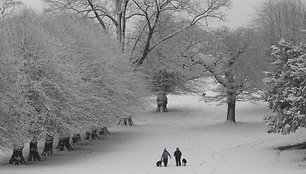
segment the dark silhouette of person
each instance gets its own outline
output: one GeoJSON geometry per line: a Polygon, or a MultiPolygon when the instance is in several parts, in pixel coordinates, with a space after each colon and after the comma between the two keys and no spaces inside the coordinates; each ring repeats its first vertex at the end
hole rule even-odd
{"type": "Polygon", "coordinates": [[[182,154],[180,150],[178,149],[180,148],[176,148],[176,151],[174,153],[175,160],[176,162],[176,166],[181,166],[181,158],[182,154]]]}
{"type": "Polygon", "coordinates": [[[165,167],[167,167],[168,161],[168,155],[171,159],[171,156],[169,152],[168,152],[166,148],[165,147],[161,157],[161,161],[163,161],[165,167]]]}

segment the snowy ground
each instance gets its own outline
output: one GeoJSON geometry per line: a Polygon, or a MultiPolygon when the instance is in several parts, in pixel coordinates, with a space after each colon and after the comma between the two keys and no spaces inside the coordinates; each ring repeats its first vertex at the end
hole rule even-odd
{"type": "MultiPolygon", "coordinates": [[[[77,146],[75,151],[71,152],[56,152],[55,156],[45,159],[40,162],[32,162],[27,165],[19,166],[4,164],[8,159],[10,154],[0,155],[0,174],[59,174],[63,173],[68,174],[82,174],[86,173],[95,174],[101,173],[110,174],[299,174],[306,173],[303,160],[306,156],[305,151],[287,151],[281,152],[273,149],[276,147],[304,141],[303,131],[287,136],[265,134],[264,130],[263,117],[268,111],[264,105],[258,105],[243,103],[237,105],[237,122],[235,125],[231,123],[224,123],[226,112],[225,106],[217,106],[210,104],[199,102],[197,97],[189,96],[169,97],[169,113],[156,113],[152,111],[140,114],[133,118],[136,125],[132,127],[114,127],[108,129],[114,134],[101,140],[91,142],[87,145],[81,146],[77,146]],[[180,148],[184,156],[188,161],[187,166],[176,167],[174,159],[172,157],[168,167],[156,168],[155,163],[159,159],[164,147],[166,147],[172,155],[176,147],[180,148]]],[[[27,156],[26,150],[23,156],[27,156]]]]}

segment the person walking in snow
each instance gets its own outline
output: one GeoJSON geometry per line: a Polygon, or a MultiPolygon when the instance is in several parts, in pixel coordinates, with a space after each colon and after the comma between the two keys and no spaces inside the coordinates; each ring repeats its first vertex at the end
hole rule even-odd
{"type": "Polygon", "coordinates": [[[181,166],[181,158],[182,154],[178,147],[177,147],[175,152],[174,153],[175,160],[176,162],[176,166],[181,166]]]}
{"type": "Polygon", "coordinates": [[[170,154],[165,147],[161,157],[161,161],[163,161],[165,167],[167,167],[168,161],[168,155],[171,160],[171,155],[170,154]]]}

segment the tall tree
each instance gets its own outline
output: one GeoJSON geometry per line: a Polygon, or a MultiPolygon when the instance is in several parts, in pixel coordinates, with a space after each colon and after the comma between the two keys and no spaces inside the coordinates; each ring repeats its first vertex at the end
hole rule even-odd
{"type": "MultiPolygon", "coordinates": [[[[207,41],[206,37],[207,37],[211,34],[204,31],[201,25],[195,25],[187,30],[183,31],[168,39],[156,46],[154,50],[152,50],[148,56],[148,59],[141,65],[147,70],[153,70],[167,69],[179,72],[185,76],[185,78],[191,80],[195,78],[203,75],[196,69],[196,66],[191,66],[192,64],[191,60],[185,57],[191,55],[186,55],[189,50],[193,48],[198,44],[207,41]]],[[[167,14],[160,17],[160,23],[156,27],[156,31],[152,40],[154,42],[159,40],[165,37],[174,32],[179,28],[183,27],[187,21],[177,20],[167,14]]],[[[145,42],[145,37],[138,41],[141,42],[145,42]]],[[[137,51],[140,52],[141,47],[140,43],[137,51]]]]}
{"type": "Polygon", "coordinates": [[[137,72],[132,71],[127,60],[122,57],[126,56],[118,51],[118,47],[107,35],[101,34],[96,24],[83,18],[67,15],[62,15],[49,17],[36,15],[31,12],[26,11],[11,18],[0,21],[0,77],[1,81],[0,90],[0,106],[1,110],[0,127],[0,146],[10,147],[11,141],[22,143],[35,135],[41,136],[45,133],[56,134],[68,134],[72,131],[78,131],[87,130],[93,126],[101,126],[110,124],[116,120],[116,116],[131,116],[143,103],[140,96],[143,92],[142,87],[143,83],[137,72]]]}
{"type": "Polygon", "coordinates": [[[126,44],[126,31],[128,26],[134,27],[133,22],[140,20],[146,21],[143,27],[146,31],[146,41],[143,46],[143,50],[140,56],[135,60],[135,64],[141,65],[146,58],[149,52],[162,42],[187,29],[199,22],[203,20],[209,21],[211,19],[218,19],[222,20],[224,17],[223,8],[230,6],[230,0],[208,0],[204,2],[199,0],[144,0],[118,0],[114,1],[102,0],[44,0],[49,6],[48,11],[71,11],[96,20],[100,23],[104,31],[112,32],[106,27],[114,27],[115,29],[118,40],[121,44],[123,50],[126,44]],[[190,21],[186,25],[182,27],[165,37],[154,43],[151,43],[154,36],[156,26],[160,21],[160,16],[167,13],[179,16],[186,16],[184,17],[190,21]],[[136,17],[132,20],[128,20],[134,17],[136,17]]]}
{"type": "Polygon", "coordinates": [[[48,7],[44,11],[55,13],[61,11],[66,11],[75,13],[98,21],[102,28],[104,32],[108,33],[112,32],[112,28],[114,28],[116,35],[118,41],[121,45],[122,50],[124,51],[125,47],[126,36],[127,20],[134,15],[129,14],[129,6],[130,8],[129,1],[131,0],[112,0],[114,1],[106,0],[44,0],[48,7]]]}
{"type": "Polygon", "coordinates": [[[257,30],[259,30],[262,35],[262,37],[268,47],[273,44],[277,44],[280,39],[283,38],[289,41],[298,43],[303,37],[305,40],[305,34],[302,33],[302,30],[306,28],[306,5],[304,1],[300,0],[266,0],[258,7],[254,16],[253,23],[257,30]]]}
{"type": "Polygon", "coordinates": [[[266,101],[268,101],[270,109],[274,111],[275,114],[269,116],[265,119],[267,126],[267,133],[275,133],[288,134],[295,131],[299,128],[306,127],[305,121],[306,115],[306,79],[305,81],[306,73],[306,45],[302,44],[297,45],[288,43],[284,40],[280,40],[278,44],[272,47],[272,56],[277,60],[273,63],[277,67],[272,71],[267,73],[267,77],[265,81],[270,88],[266,93],[265,96],[266,101]]]}
{"type": "Polygon", "coordinates": [[[207,22],[211,19],[215,19],[224,20],[224,9],[230,6],[230,0],[208,0],[204,2],[199,0],[149,0],[144,1],[140,0],[132,0],[136,5],[138,10],[136,14],[141,17],[145,21],[142,31],[146,31],[140,33],[139,38],[143,34],[145,34],[145,41],[143,44],[141,53],[134,62],[135,65],[141,65],[147,57],[149,53],[157,46],[161,43],[178,34],[188,29],[201,21],[205,20],[207,22]],[[166,14],[168,14],[175,18],[185,16],[188,22],[184,22],[185,25],[178,28],[171,33],[164,37],[159,39],[152,43],[156,29],[157,25],[162,21],[160,17],[166,14]]]}
{"type": "Polygon", "coordinates": [[[195,44],[186,51],[186,58],[190,58],[194,65],[201,66],[203,71],[208,71],[218,85],[214,92],[218,92],[216,96],[204,96],[211,101],[227,102],[227,120],[231,122],[236,122],[235,112],[236,106],[236,102],[242,100],[248,100],[254,97],[252,94],[256,92],[261,80],[262,69],[258,53],[258,46],[254,32],[247,29],[238,29],[235,31],[230,31],[226,28],[222,28],[211,32],[211,36],[206,38],[205,42],[195,44]]]}
{"type": "MultiPolygon", "coordinates": [[[[156,46],[156,48],[150,52],[146,61],[142,64],[141,68],[142,72],[148,75],[148,86],[151,92],[157,95],[157,98],[162,98],[158,96],[162,96],[165,100],[168,94],[177,95],[183,94],[191,92],[195,92],[195,84],[191,84],[191,80],[199,76],[199,71],[194,71],[194,67],[188,66],[187,68],[186,64],[190,63],[182,54],[187,48],[191,46],[189,41],[196,42],[202,37],[198,37],[193,33],[200,28],[196,25],[188,30],[183,31],[156,46]]],[[[155,37],[152,39],[155,41],[168,35],[175,31],[179,28],[184,25],[181,21],[176,21],[169,15],[168,14],[160,16],[160,23],[156,26],[155,31],[155,37]]],[[[146,38],[142,37],[138,42],[144,42],[146,38]]],[[[139,44],[139,47],[135,48],[137,52],[141,49],[141,44],[139,44]]]]}

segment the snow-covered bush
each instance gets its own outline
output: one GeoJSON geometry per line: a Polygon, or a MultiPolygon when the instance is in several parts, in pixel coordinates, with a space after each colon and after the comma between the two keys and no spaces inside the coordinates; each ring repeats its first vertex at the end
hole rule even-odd
{"type": "Polygon", "coordinates": [[[265,72],[268,76],[265,80],[266,84],[270,85],[270,90],[266,92],[265,99],[268,101],[270,109],[272,109],[275,113],[275,115],[269,116],[265,119],[267,126],[267,131],[270,133],[276,133],[289,134],[290,132],[294,132],[300,127],[306,127],[306,58],[306,45],[293,45],[282,40],[276,46],[272,46],[273,51],[272,54],[276,61],[273,64],[276,66],[274,72],[265,72]]]}
{"type": "Polygon", "coordinates": [[[113,122],[116,116],[129,116],[135,113],[142,104],[141,97],[144,93],[144,86],[139,74],[131,70],[126,56],[121,53],[119,47],[92,22],[65,14],[49,17],[37,15],[30,11],[26,10],[19,15],[0,21],[0,77],[1,81],[0,88],[0,146],[8,147],[15,140],[21,142],[35,135],[43,135],[47,132],[53,134],[57,133],[66,134],[73,130],[78,131],[95,126],[102,127],[113,122]]]}

